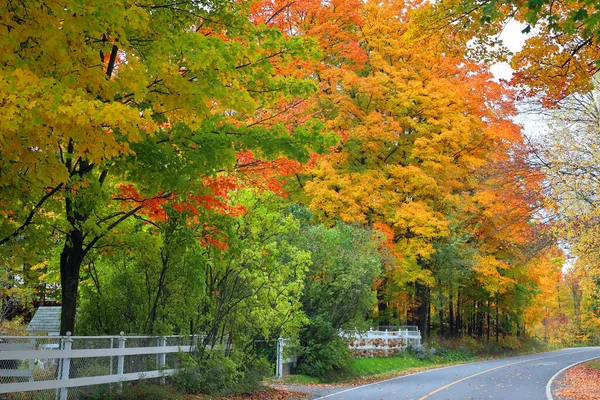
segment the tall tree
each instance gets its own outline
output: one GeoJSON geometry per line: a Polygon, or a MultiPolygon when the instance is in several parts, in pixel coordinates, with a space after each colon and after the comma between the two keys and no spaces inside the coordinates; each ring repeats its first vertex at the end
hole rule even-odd
{"type": "Polygon", "coordinates": [[[40,243],[61,244],[60,267],[62,298],[61,334],[73,331],[80,271],[86,257],[121,223],[160,199],[188,192],[189,185],[204,175],[212,175],[236,165],[236,151],[250,148],[267,160],[283,155],[303,159],[308,157],[307,145],[320,134],[321,124],[261,126],[251,123],[257,112],[268,112],[283,102],[310,94],[315,84],[276,71],[292,59],[310,56],[311,45],[301,38],[286,39],[279,30],[250,22],[245,5],[231,2],[88,2],[66,1],[51,3],[2,1],[0,31],[0,94],[3,111],[1,145],[0,199],[2,210],[0,243],[9,255],[35,253],[40,243]],[[125,201],[136,206],[120,206],[125,201]]]}
{"type": "MultiPolygon", "coordinates": [[[[336,108],[332,125],[344,132],[345,140],[336,153],[317,162],[310,180],[305,185],[312,207],[323,220],[377,224],[390,231],[397,262],[388,272],[388,284],[397,287],[413,286],[414,306],[409,311],[411,321],[418,324],[426,334],[429,309],[430,288],[435,284],[432,262],[436,244],[451,234],[450,215],[458,215],[462,218],[472,218],[486,167],[507,157],[513,143],[521,140],[518,129],[507,119],[514,111],[509,100],[510,96],[501,85],[493,83],[487,70],[463,58],[442,54],[438,38],[423,39],[417,32],[419,25],[412,20],[412,5],[391,1],[384,3],[366,3],[357,35],[368,61],[361,70],[338,68],[330,92],[326,91],[320,96],[336,108]]],[[[485,265],[486,253],[477,265],[485,265]]],[[[469,233],[466,227],[458,235],[469,233]]]]}

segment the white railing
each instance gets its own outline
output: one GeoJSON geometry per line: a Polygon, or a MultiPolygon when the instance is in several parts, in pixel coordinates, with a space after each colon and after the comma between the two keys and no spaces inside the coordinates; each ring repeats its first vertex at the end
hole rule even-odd
{"type": "Polygon", "coordinates": [[[344,331],[339,334],[348,341],[349,349],[357,356],[361,357],[386,356],[392,355],[404,351],[408,347],[415,347],[420,345],[421,339],[420,331],[414,327],[403,327],[403,329],[378,331],[371,330],[364,332],[355,331],[351,332],[344,331]]]}
{"type": "Polygon", "coordinates": [[[118,336],[74,337],[69,335],[62,337],[14,337],[0,336],[0,394],[30,391],[55,391],[55,397],[63,400],[67,399],[69,389],[102,384],[109,384],[151,378],[162,378],[177,371],[179,357],[175,354],[194,350],[194,337],[171,336],[167,337],[157,337],[137,336],[127,337],[122,334],[118,336]],[[132,346],[126,347],[128,340],[132,346]],[[171,356],[167,365],[167,355],[171,356]]]}
{"type": "MultiPolygon", "coordinates": [[[[0,336],[0,399],[3,394],[36,391],[35,398],[64,399],[87,398],[85,391],[91,386],[154,378],[162,379],[178,370],[181,363],[178,353],[194,351],[195,345],[203,340],[203,335],[189,336],[120,336],[0,336]]],[[[278,338],[276,348],[275,375],[280,378],[286,373],[286,367],[295,360],[284,356],[284,348],[287,344],[288,339],[278,338]]],[[[222,349],[223,345],[217,344],[214,348],[222,349]]]]}

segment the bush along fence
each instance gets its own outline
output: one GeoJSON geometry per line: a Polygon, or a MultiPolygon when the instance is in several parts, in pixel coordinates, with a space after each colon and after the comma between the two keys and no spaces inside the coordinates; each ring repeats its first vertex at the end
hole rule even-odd
{"type": "Polygon", "coordinates": [[[375,331],[372,329],[366,332],[350,331],[343,331],[339,334],[347,340],[350,351],[357,357],[385,357],[400,353],[410,347],[416,347],[420,346],[421,340],[421,334],[417,327],[407,326],[375,331]]]}
{"type": "MultiPolygon", "coordinates": [[[[180,353],[191,353],[203,339],[203,335],[183,336],[126,336],[122,334],[117,336],[0,336],[0,399],[8,398],[65,399],[83,399],[89,397],[87,394],[99,385],[119,385],[123,382],[154,378],[163,381],[165,377],[179,370],[181,366],[182,358],[180,353]]],[[[276,343],[276,362],[275,375],[281,377],[285,373],[287,360],[283,354],[287,340],[280,338],[276,343]]]]}

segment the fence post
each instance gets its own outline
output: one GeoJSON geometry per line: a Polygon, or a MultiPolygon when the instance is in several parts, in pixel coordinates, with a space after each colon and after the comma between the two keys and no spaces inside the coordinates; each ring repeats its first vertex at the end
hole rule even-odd
{"type": "Polygon", "coordinates": [[[385,356],[387,357],[389,354],[390,345],[389,342],[389,338],[388,329],[385,329],[385,344],[386,342],[385,351],[385,356]]]}
{"type": "Polygon", "coordinates": [[[278,378],[282,378],[283,376],[283,358],[284,340],[281,336],[277,341],[277,352],[276,373],[276,377],[278,378]]]}
{"type": "MultiPolygon", "coordinates": [[[[35,359],[29,359],[29,382],[33,382],[34,380],[35,359]]],[[[31,335],[30,342],[31,346],[31,350],[36,350],[36,341],[35,332],[33,328],[31,335]]]]}
{"type": "MultiPolygon", "coordinates": [[[[118,355],[117,358],[117,374],[119,375],[123,375],[124,371],[124,355],[118,355]]],[[[120,335],[118,339],[119,341],[119,348],[121,349],[125,348],[125,343],[126,339],[124,336],[124,332],[120,332],[120,335]]],[[[122,389],[122,382],[120,382],[119,385],[119,391],[123,390],[122,389]]]]}
{"type": "MultiPolygon", "coordinates": [[[[159,370],[163,370],[165,368],[166,364],[166,353],[159,353],[158,356],[158,368],[159,370]]],[[[167,340],[165,336],[163,336],[159,338],[159,346],[162,347],[166,347],[167,343],[167,340]]],[[[161,386],[165,384],[165,377],[161,375],[160,382],[161,386]]]]}
{"type": "MultiPolygon", "coordinates": [[[[69,380],[70,364],[70,357],[62,358],[60,373],[60,380],[69,380]]],[[[71,337],[71,332],[66,332],[66,338],[63,339],[63,350],[71,350],[72,346],[73,339],[71,337]]],[[[68,394],[68,386],[64,386],[60,388],[60,400],[67,400],[68,394]]]]}
{"type": "MultiPolygon", "coordinates": [[[[113,356],[110,356],[109,374],[112,375],[113,373],[113,356]]],[[[114,347],[114,338],[111,337],[110,340],[110,348],[113,349],[114,347]]]]}
{"type": "MultiPolygon", "coordinates": [[[[156,369],[159,370],[160,368],[160,354],[158,350],[157,349],[155,356],[156,360],[155,361],[156,369]]],[[[162,346],[161,341],[161,337],[156,337],[156,347],[158,347],[162,346]]]]}

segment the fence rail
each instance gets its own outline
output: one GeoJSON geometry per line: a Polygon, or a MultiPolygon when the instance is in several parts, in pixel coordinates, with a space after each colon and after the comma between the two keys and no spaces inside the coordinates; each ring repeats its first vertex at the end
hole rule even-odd
{"type": "MultiPolygon", "coordinates": [[[[178,371],[181,365],[181,358],[178,353],[192,352],[204,339],[203,335],[185,336],[120,336],[0,336],[0,398],[47,399],[75,400],[89,397],[90,386],[118,384],[122,382],[156,378],[161,379],[178,371]]],[[[275,352],[275,375],[279,377],[283,376],[289,363],[293,361],[285,357],[283,352],[289,340],[280,338],[276,341],[275,352]]],[[[224,347],[217,343],[216,348],[224,347]]]]}
{"type": "Polygon", "coordinates": [[[181,364],[177,353],[193,351],[201,337],[197,336],[168,336],[160,337],[138,336],[113,336],[73,337],[69,335],[63,337],[53,336],[0,336],[0,395],[24,392],[37,392],[35,398],[55,398],[63,400],[80,398],[76,389],[93,385],[110,384],[134,380],[154,378],[162,378],[175,372],[181,364]]]}

